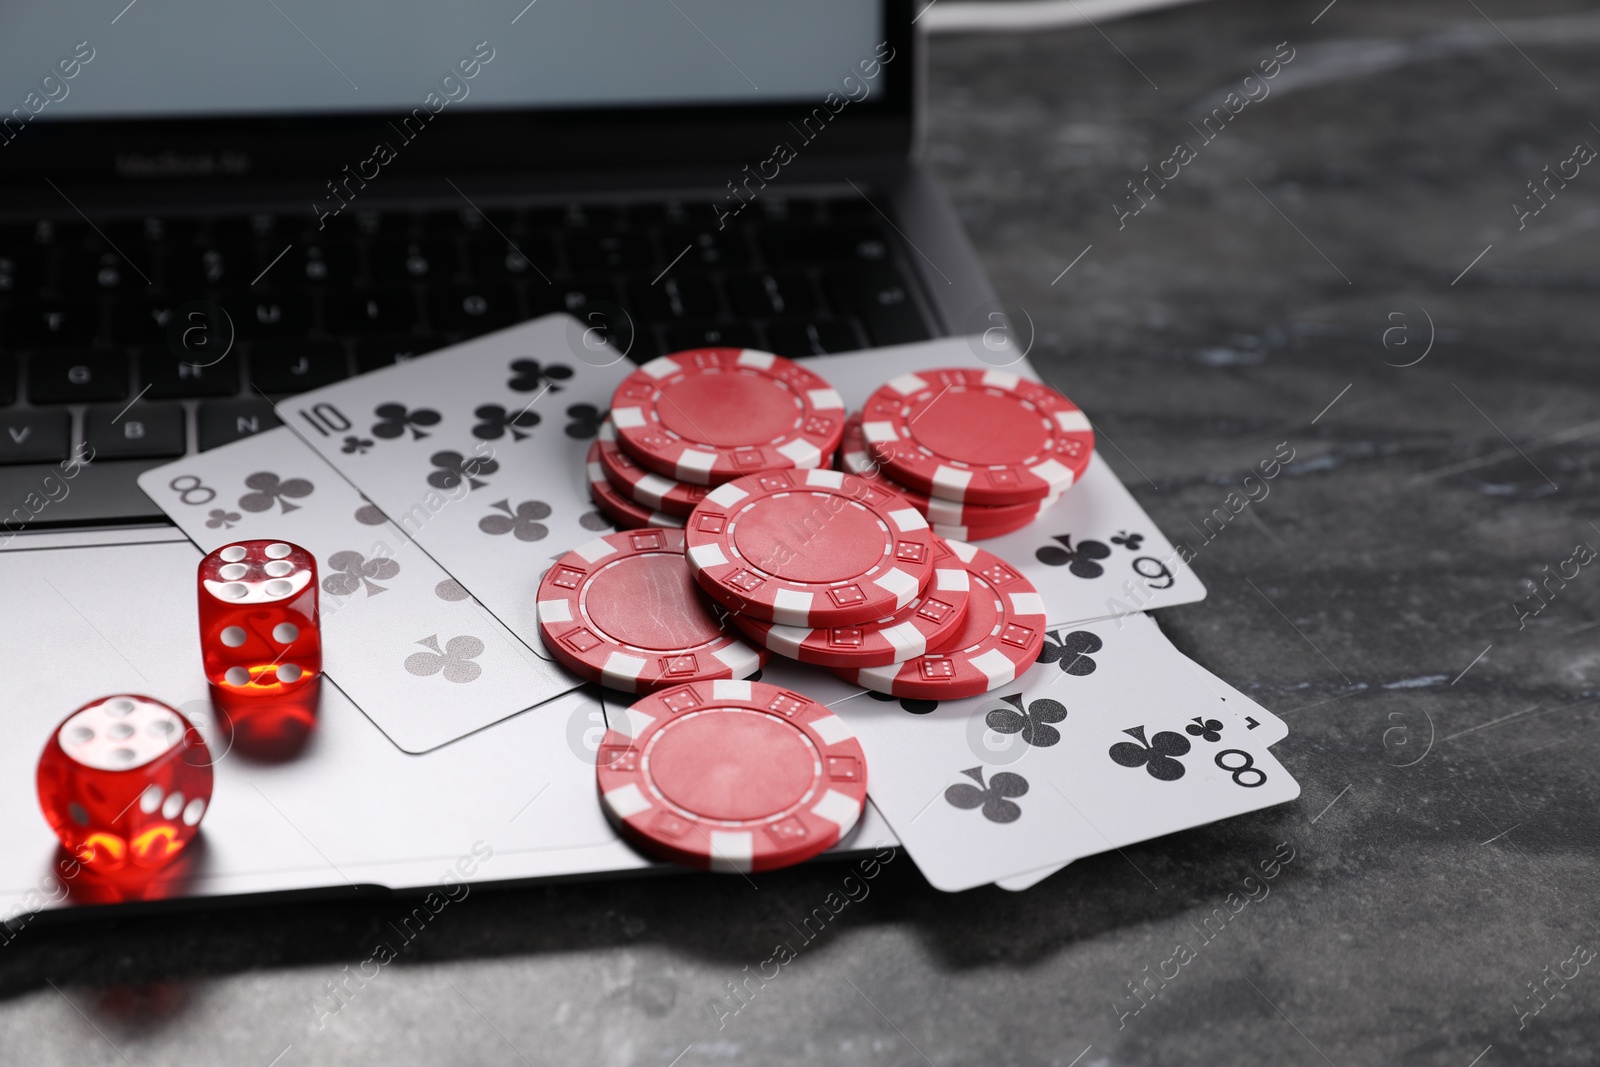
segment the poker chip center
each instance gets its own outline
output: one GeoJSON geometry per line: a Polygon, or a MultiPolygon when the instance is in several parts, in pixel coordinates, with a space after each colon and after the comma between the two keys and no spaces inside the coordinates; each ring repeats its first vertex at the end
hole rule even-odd
{"type": "Polygon", "coordinates": [[[660,728],[648,751],[651,779],[669,803],[705,818],[729,822],[762,820],[786,813],[803,800],[816,781],[819,756],[801,730],[773,716],[743,709],[725,708],[684,715],[660,728]]]}
{"type": "Polygon", "coordinates": [[[610,635],[626,635],[624,643],[637,648],[666,651],[696,648],[722,637],[722,629],[710,613],[681,555],[659,553],[625,558],[603,569],[589,582],[584,601],[585,612],[599,629],[610,635]]]}
{"type": "Polygon", "coordinates": [[[910,419],[909,428],[912,437],[935,455],[977,466],[1007,465],[1037,455],[1045,450],[1050,437],[1046,425],[1035,413],[1020,407],[1016,399],[983,391],[952,388],[937,397],[910,419]]]}
{"type": "Polygon", "coordinates": [[[770,496],[739,516],[733,528],[733,541],[741,555],[761,569],[784,580],[800,583],[827,583],[851,579],[871,569],[883,559],[888,532],[879,519],[868,510],[833,494],[796,492],[770,496]]]}
{"type": "Polygon", "coordinates": [[[688,377],[663,387],[655,407],[662,426],[682,438],[719,447],[738,447],[758,441],[778,441],[791,433],[801,410],[795,395],[766,377],[736,373],[717,373],[688,377]]]}

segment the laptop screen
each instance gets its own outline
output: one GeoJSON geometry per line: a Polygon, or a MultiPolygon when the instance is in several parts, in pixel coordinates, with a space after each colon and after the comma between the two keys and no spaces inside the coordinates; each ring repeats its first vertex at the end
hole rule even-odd
{"type": "Polygon", "coordinates": [[[537,0],[523,6],[523,0],[266,0],[221,4],[205,0],[120,0],[108,7],[37,3],[0,5],[0,112],[16,104],[43,121],[200,118],[400,112],[447,101],[452,111],[762,105],[818,100],[833,91],[861,100],[882,87],[859,74],[884,39],[882,4],[850,0],[537,0]]]}

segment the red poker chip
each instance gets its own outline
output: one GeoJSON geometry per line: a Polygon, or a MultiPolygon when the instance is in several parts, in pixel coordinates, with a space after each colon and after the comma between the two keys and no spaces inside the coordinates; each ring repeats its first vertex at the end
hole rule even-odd
{"type": "Polygon", "coordinates": [[[620,529],[627,530],[649,527],[680,528],[685,524],[683,518],[652,510],[624,497],[611,485],[599,460],[601,445],[597,440],[590,448],[586,464],[591,498],[600,512],[620,529]]]}
{"type": "Polygon", "coordinates": [[[685,563],[683,531],[662,529],[623,531],[590,541],[565,554],[542,578],[536,599],[540,634],[552,656],[581,678],[627,692],[648,692],[693,681],[745,677],[759,669],[767,656],[724,629],[694,582],[685,563]]]}
{"type": "Polygon", "coordinates": [[[752,349],[708,348],[675,353],[647,362],[623,381],[614,394],[611,415],[621,447],[642,466],[680,482],[713,486],[758,471],[777,469],[809,469],[830,464],[842,432],[845,409],[838,392],[816,374],[785,358],[752,349]]]}
{"type": "Polygon", "coordinates": [[[840,468],[870,481],[880,481],[907,498],[922,512],[939,535],[965,541],[997,536],[1019,529],[1033,521],[1060,497],[1055,493],[1044,500],[1005,505],[987,505],[941,499],[900,484],[886,473],[884,467],[870,452],[862,428],[862,415],[857,413],[848,417],[841,442],[839,460],[840,468]]]}
{"type": "Polygon", "coordinates": [[[684,685],[648,696],[623,711],[608,714],[609,726],[599,748],[596,773],[603,808],[625,837],[644,852],[687,866],[707,870],[749,873],[777,869],[814,857],[837,843],[859,820],[866,795],[866,759],[847,725],[826,707],[802,695],[760,682],[722,680],[684,685]]]}
{"type": "Polygon", "coordinates": [[[863,432],[870,449],[892,479],[936,498],[996,506],[1036,501],[1067,490],[1084,473],[1093,452],[1094,434],[1087,418],[1070,400],[1047,386],[1005,371],[953,368],[902,375],[883,385],[868,399],[863,411],[863,432]]]}
{"type": "Polygon", "coordinates": [[[686,525],[689,565],[704,590],[737,613],[789,626],[839,626],[868,622],[894,614],[918,597],[931,578],[935,556],[933,535],[921,513],[898,494],[837,470],[769,471],[720,485],[698,506],[686,525]]]}
{"type": "Polygon", "coordinates": [[[1011,682],[1035,662],[1043,646],[1046,621],[1043,600],[1031,583],[1002,559],[978,547],[958,541],[946,541],[954,554],[966,564],[972,583],[966,615],[960,628],[940,649],[895,665],[833,672],[867,689],[897,697],[943,700],[977,696],[1011,682]]]}
{"type": "Polygon", "coordinates": [[[856,668],[897,663],[922,654],[950,638],[966,612],[969,578],[963,567],[935,568],[935,578],[925,593],[895,615],[870,623],[814,629],[777,625],[730,613],[731,621],[751,641],[781,655],[806,663],[839,668],[856,668]]]}
{"type": "Polygon", "coordinates": [[[617,443],[614,424],[608,418],[601,426],[598,437],[598,460],[610,485],[621,495],[646,509],[682,517],[688,516],[709,491],[708,487],[677,481],[640,467],[617,443]]]}

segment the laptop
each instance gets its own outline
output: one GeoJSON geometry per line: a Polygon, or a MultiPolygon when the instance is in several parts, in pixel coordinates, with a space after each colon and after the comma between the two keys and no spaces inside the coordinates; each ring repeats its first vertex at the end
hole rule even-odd
{"type": "MultiPolygon", "coordinates": [[[[23,626],[30,591],[91,580],[90,590],[173,575],[145,610],[186,610],[197,553],[135,484],[141,471],[277,426],[273,401],[555,311],[576,315],[634,361],[705,344],[747,346],[799,358],[971,332],[998,304],[947,200],[919,158],[923,56],[910,0],[819,0],[800,6],[697,0],[317,4],[280,0],[245,7],[135,1],[88,14],[41,3],[7,5],[0,21],[0,529],[0,612],[23,626]],[[74,470],[69,493],[40,492],[62,468],[74,470]]],[[[234,789],[247,799],[162,881],[124,900],[434,885],[465,855],[486,879],[518,880],[644,869],[644,862],[594,826],[548,840],[525,832],[541,773],[518,765],[514,721],[417,758],[337,714],[342,696],[330,688],[322,732],[299,761],[237,763],[234,789]]],[[[153,636],[132,604],[22,672],[7,701],[48,727],[67,713],[58,679],[115,659],[153,636]]],[[[54,858],[37,833],[30,743],[0,766],[0,902],[20,902],[49,880],[54,858]]],[[[577,693],[565,713],[578,736],[601,720],[594,693],[577,693]]],[[[893,838],[873,815],[861,832],[893,838]]]]}

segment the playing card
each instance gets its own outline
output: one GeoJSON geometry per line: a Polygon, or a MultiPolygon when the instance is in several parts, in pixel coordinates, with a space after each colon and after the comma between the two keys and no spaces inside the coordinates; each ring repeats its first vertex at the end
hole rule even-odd
{"type": "Polygon", "coordinates": [[[342,477],[284,427],[144,472],[139,485],[205,552],[238,539],[273,538],[300,544],[317,558],[325,672],[402,750],[419,754],[576,688],[580,681],[557,665],[535,656],[460,585],[342,477]]]}
{"type": "MultiPolygon", "coordinates": [[[[1287,735],[1287,726],[1282,720],[1196,662],[1190,660],[1189,665],[1202,684],[1212,691],[1244,725],[1255,739],[1269,746],[1275,744],[1287,735]]],[[[1001,888],[1012,891],[1020,891],[1033,887],[1069,864],[1055,864],[1041,869],[997,880],[995,884],[1001,888]]]]}
{"type": "MultiPolygon", "coordinates": [[[[1042,593],[1051,625],[1124,615],[1204,599],[1205,587],[1097,452],[1080,480],[1037,520],[1020,531],[983,542],[983,546],[1017,567],[1042,593]]],[[[810,359],[807,366],[833,383],[851,410],[857,410],[882,383],[899,375],[938,367],[981,366],[968,339],[949,338],[927,342],[810,359]]],[[[1038,374],[1024,361],[996,369],[1037,380],[1038,374]]]]}
{"type": "Polygon", "coordinates": [[[1298,796],[1299,788],[1246,719],[1210,691],[1147,617],[1090,622],[1053,631],[1039,662],[1012,685],[970,700],[943,702],[854,697],[834,705],[836,712],[855,729],[867,755],[869,792],[931,884],[946,891],[961,890],[1284,802],[1298,796]]]}
{"type": "Polygon", "coordinates": [[[585,460],[616,387],[633,367],[614,351],[582,344],[583,325],[565,315],[552,315],[290,399],[281,406],[284,421],[519,638],[542,653],[536,614],[538,580],[551,562],[570,549],[613,528],[589,501],[585,460]]]}

